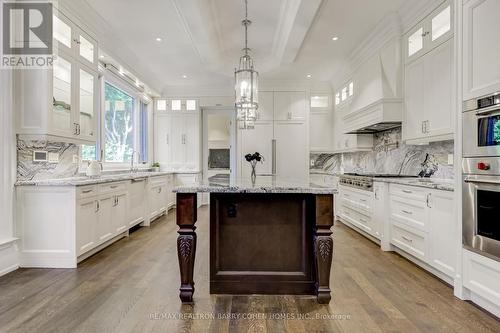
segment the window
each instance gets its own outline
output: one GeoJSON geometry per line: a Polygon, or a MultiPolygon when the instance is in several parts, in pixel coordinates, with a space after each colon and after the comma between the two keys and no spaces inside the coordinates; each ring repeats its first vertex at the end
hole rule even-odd
{"type": "Polygon", "coordinates": [[[97,154],[97,150],[95,145],[91,146],[92,145],[82,145],[81,148],[81,152],[80,156],[82,161],[98,160],[97,154]]]}
{"type": "Polygon", "coordinates": [[[171,104],[172,111],[180,111],[181,109],[181,100],[173,100],[172,99],[171,104]]]}
{"type": "Polygon", "coordinates": [[[353,96],[354,92],[354,85],[352,81],[349,84],[349,97],[353,96]]]}
{"type": "Polygon", "coordinates": [[[345,87],[342,89],[341,96],[341,100],[344,101],[347,99],[347,87],[345,87]]]}
{"type": "Polygon", "coordinates": [[[144,163],[148,163],[148,105],[142,101],[140,102],[139,119],[140,124],[139,143],[139,162],[144,163]]]}
{"type": "Polygon", "coordinates": [[[196,100],[187,100],[186,103],[186,110],[189,111],[195,111],[196,109],[196,100]]]}
{"type": "Polygon", "coordinates": [[[335,95],[335,105],[339,105],[340,103],[340,94],[338,91],[335,95]]]}
{"type": "Polygon", "coordinates": [[[310,103],[310,107],[313,108],[328,108],[329,106],[329,96],[327,95],[321,95],[319,96],[311,96],[310,103]]]}
{"type": "Polygon", "coordinates": [[[104,122],[105,131],[104,136],[105,143],[104,146],[104,154],[105,162],[116,162],[121,163],[130,161],[134,150],[134,107],[135,99],[123,91],[108,83],[105,83],[105,99],[104,122]]]}
{"type": "Polygon", "coordinates": [[[163,99],[159,99],[161,100],[157,100],[157,110],[160,111],[166,111],[167,109],[167,101],[163,99]]]}

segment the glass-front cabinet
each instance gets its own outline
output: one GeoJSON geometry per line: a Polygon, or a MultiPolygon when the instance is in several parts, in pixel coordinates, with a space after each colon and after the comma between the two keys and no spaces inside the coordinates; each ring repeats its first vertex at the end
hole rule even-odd
{"type": "Polygon", "coordinates": [[[54,59],[52,68],[44,69],[37,69],[16,72],[14,81],[16,85],[14,98],[17,106],[16,133],[23,135],[46,135],[59,137],[71,142],[95,145],[97,131],[98,85],[97,43],[64,15],[57,11],[54,17],[53,31],[54,45],[54,59]]]}
{"type": "Polygon", "coordinates": [[[453,6],[451,1],[446,1],[423,20],[409,31],[405,36],[405,56],[406,62],[410,62],[428,52],[449,39],[453,34],[453,6]]]}
{"type": "Polygon", "coordinates": [[[170,99],[156,99],[156,106],[155,110],[158,112],[173,111],[196,112],[199,107],[197,99],[189,99],[174,98],[170,99]]]}

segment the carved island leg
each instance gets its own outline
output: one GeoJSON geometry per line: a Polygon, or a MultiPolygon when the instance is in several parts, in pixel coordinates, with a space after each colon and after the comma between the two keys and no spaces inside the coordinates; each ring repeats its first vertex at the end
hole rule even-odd
{"type": "Polygon", "coordinates": [[[329,285],[333,251],[333,240],[331,236],[332,232],[330,228],[333,224],[333,195],[316,195],[315,205],[316,219],[316,225],[314,239],[314,249],[316,264],[316,285],[317,299],[318,303],[327,304],[331,301],[331,290],[329,285]]]}
{"type": "Polygon", "coordinates": [[[196,249],[196,240],[195,225],[197,218],[197,193],[177,193],[176,212],[177,225],[179,226],[177,244],[177,248],[181,282],[180,291],[180,298],[183,303],[193,303],[194,285],[193,275],[196,249]]]}

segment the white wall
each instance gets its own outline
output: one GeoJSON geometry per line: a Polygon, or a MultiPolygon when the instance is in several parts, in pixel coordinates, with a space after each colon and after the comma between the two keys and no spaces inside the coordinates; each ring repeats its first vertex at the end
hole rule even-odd
{"type": "Polygon", "coordinates": [[[0,69],[0,169],[0,276],[18,268],[17,249],[14,237],[14,189],[16,160],[15,153],[15,140],[13,116],[12,95],[12,74],[10,70],[0,69]]]}

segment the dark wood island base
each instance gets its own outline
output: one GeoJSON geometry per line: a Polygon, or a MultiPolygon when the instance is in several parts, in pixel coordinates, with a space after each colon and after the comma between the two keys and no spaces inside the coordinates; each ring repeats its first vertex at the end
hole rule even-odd
{"type": "MultiPolygon", "coordinates": [[[[329,284],[333,250],[333,244],[331,227],[333,223],[333,194],[295,193],[230,193],[210,193],[210,294],[271,294],[316,295],[318,303],[329,303],[331,299],[331,290],[329,284]]],[[[177,223],[179,227],[177,245],[181,281],[180,298],[183,303],[193,303],[194,285],[193,274],[196,246],[196,221],[197,193],[177,193],[177,223]]]]}

